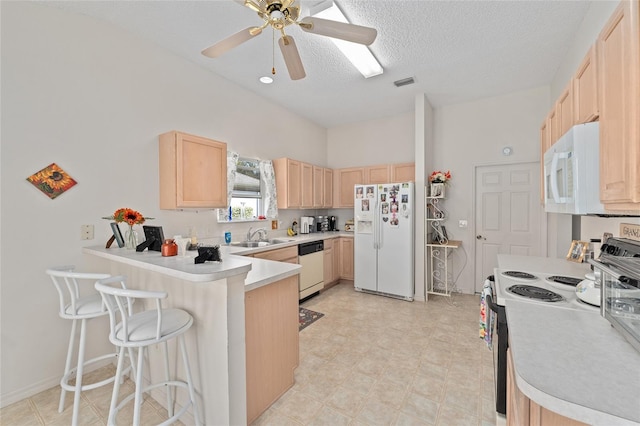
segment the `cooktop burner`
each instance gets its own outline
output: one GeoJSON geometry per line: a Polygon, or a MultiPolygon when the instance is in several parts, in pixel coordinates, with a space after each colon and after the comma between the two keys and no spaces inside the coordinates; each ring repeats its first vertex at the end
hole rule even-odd
{"type": "Polygon", "coordinates": [[[537,277],[529,273],[520,271],[503,271],[502,274],[509,277],[527,280],[533,280],[537,279],[537,277]]]}
{"type": "Polygon", "coordinates": [[[529,298],[546,302],[556,302],[564,300],[564,297],[552,291],[544,289],[539,287],[527,285],[514,285],[507,288],[508,291],[514,294],[529,298]]]}
{"type": "Polygon", "coordinates": [[[566,276],[557,276],[553,275],[555,276],[550,276],[546,278],[548,281],[566,285],[575,287],[578,284],[583,280],[582,278],[578,278],[566,276]]]}

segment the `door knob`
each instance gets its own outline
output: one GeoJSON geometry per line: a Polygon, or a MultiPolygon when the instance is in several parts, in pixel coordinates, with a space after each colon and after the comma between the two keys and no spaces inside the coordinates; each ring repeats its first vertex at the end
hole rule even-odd
{"type": "Polygon", "coordinates": [[[477,235],[476,238],[478,240],[486,240],[486,238],[485,238],[481,235],[477,235]]]}

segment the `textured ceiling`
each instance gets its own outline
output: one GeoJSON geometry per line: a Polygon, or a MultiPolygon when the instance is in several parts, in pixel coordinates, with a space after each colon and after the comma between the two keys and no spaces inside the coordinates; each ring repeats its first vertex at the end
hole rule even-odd
{"type": "MultiPolygon", "coordinates": [[[[111,23],[152,41],[195,63],[326,127],[398,114],[412,111],[416,94],[424,92],[435,107],[531,88],[550,83],[558,67],[590,5],[589,1],[472,1],[336,0],[350,22],[376,28],[379,35],[370,48],[385,70],[384,74],[366,79],[346,60],[328,38],[304,32],[293,26],[286,31],[295,38],[307,75],[304,80],[290,81],[277,46],[275,53],[276,77],[272,85],[258,83],[258,77],[270,74],[273,58],[272,31],[268,31],[214,60],[200,55],[201,50],[244,28],[262,23],[256,13],[231,0],[212,1],[86,1],[42,2],[46,5],[91,16],[111,23]],[[415,84],[396,89],[392,81],[414,76],[415,84]]],[[[302,17],[320,1],[301,1],[302,17]]]]}

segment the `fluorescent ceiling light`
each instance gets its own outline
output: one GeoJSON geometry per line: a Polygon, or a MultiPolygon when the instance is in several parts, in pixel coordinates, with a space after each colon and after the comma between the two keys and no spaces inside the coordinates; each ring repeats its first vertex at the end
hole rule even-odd
{"type": "MultiPolygon", "coordinates": [[[[360,44],[332,38],[331,40],[360,72],[366,78],[372,77],[383,73],[383,69],[371,52],[367,46],[360,44]]],[[[330,0],[319,5],[311,10],[311,15],[316,17],[345,23],[349,23],[345,16],[336,4],[330,0]]]]}

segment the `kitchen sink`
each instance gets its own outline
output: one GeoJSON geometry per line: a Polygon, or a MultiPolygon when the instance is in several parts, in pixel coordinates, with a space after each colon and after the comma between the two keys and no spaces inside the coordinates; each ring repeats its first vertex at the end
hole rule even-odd
{"type": "Polygon", "coordinates": [[[290,239],[286,239],[274,238],[267,241],[249,241],[235,242],[230,245],[250,248],[264,247],[277,244],[281,244],[291,242],[295,240],[290,239]]]}
{"type": "Polygon", "coordinates": [[[271,244],[280,244],[287,243],[295,241],[296,240],[291,239],[273,238],[274,239],[270,239],[267,241],[271,244]]]}

